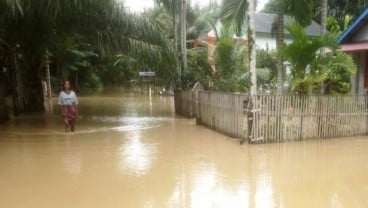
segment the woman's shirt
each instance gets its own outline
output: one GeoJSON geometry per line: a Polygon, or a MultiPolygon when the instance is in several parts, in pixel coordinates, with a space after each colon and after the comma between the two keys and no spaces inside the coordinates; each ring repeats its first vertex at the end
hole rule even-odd
{"type": "Polygon", "coordinates": [[[61,91],[59,95],[58,102],[59,105],[67,106],[71,106],[76,105],[78,104],[78,100],[76,95],[74,91],[72,90],[68,93],[64,92],[66,91],[61,91]]]}

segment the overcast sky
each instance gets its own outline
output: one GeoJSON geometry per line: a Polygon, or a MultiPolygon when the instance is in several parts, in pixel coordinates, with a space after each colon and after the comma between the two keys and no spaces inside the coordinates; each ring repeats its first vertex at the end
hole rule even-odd
{"type": "MultiPolygon", "coordinates": [[[[153,0],[119,0],[125,2],[125,6],[129,8],[133,11],[142,11],[146,8],[152,7],[153,5],[153,0]]],[[[199,3],[197,4],[201,5],[206,5],[211,1],[209,0],[192,0],[193,4],[199,3]]],[[[257,11],[261,10],[265,4],[268,0],[258,0],[258,6],[257,11]]],[[[221,0],[217,0],[219,1],[221,0]]]]}

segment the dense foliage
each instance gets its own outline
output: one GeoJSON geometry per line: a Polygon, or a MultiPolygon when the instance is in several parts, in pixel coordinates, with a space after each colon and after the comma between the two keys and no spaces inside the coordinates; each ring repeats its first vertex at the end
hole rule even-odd
{"type": "MultiPolygon", "coordinates": [[[[55,94],[61,89],[61,82],[67,79],[71,80],[77,90],[81,88],[91,88],[99,90],[108,85],[120,85],[126,82],[138,83],[138,71],[156,71],[156,84],[170,88],[190,88],[197,82],[201,82],[206,89],[235,92],[250,92],[251,71],[255,70],[253,59],[257,59],[256,70],[258,87],[272,92],[284,83],[284,57],[290,64],[291,69],[288,79],[291,91],[298,93],[319,93],[321,88],[328,94],[349,92],[351,87],[350,78],[355,72],[355,67],[351,57],[337,50],[336,37],[307,38],[302,28],[308,25],[313,17],[318,22],[323,10],[320,1],[312,0],[295,1],[291,0],[270,0],[263,11],[277,14],[273,27],[276,37],[277,51],[257,51],[257,58],[251,58],[256,48],[252,34],[253,30],[248,28],[248,42],[234,37],[243,35],[244,23],[250,14],[247,0],[225,0],[220,8],[216,3],[202,8],[183,4],[178,0],[156,0],[158,7],[147,10],[141,14],[133,14],[126,11],[121,1],[109,0],[75,0],[71,1],[53,0],[8,0],[0,2],[0,120],[8,120],[8,110],[5,104],[5,97],[11,95],[13,99],[13,107],[15,114],[43,110],[42,82],[50,79],[55,94]],[[284,46],[283,41],[284,28],[283,17],[284,13],[293,16],[298,23],[287,27],[294,39],[291,44],[284,46]],[[212,29],[217,37],[216,41],[207,42],[206,35],[212,29]],[[220,35],[215,24],[220,19],[224,25],[220,35]],[[317,52],[324,47],[330,48],[327,54],[317,52]]],[[[333,34],[340,34],[358,14],[368,5],[367,1],[328,0],[329,15],[327,27],[333,34]]]]}
{"type": "Polygon", "coordinates": [[[232,33],[227,33],[227,31],[223,30],[221,36],[218,41],[216,46],[215,55],[215,64],[216,68],[215,77],[214,88],[215,90],[235,92],[248,92],[250,85],[250,80],[249,82],[250,74],[247,65],[247,49],[242,41],[234,41],[232,37],[232,33]]]}
{"type": "Polygon", "coordinates": [[[351,88],[351,78],[354,74],[356,70],[356,67],[351,56],[337,50],[336,42],[336,38],[329,35],[325,37],[308,38],[300,24],[294,23],[287,26],[287,28],[293,38],[293,42],[284,47],[284,56],[291,66],[291,79],[290,81],[292,86],[291,90],[300,94],[319,93],[323,84],[327,94],[346,93],[350,92],[351,88]],[[318,53],[321,48],[329,48],[330,52],[325,54],[318,53]]]}
{"type": "MultiPolygon", "coordinates": [[[[118,68],[122,71],[137,72],[139,66],[145,65],[147,70],[152,70],[164,67],[167,71],[174,70],[166,66],[174,64],[172,45],[156,25],[150,23],[147,18],[126,12],[122,4],[112,0],[78,0],[74,1],[48,0],[17,0],[13,1],[0,1],[0,8],[1,14],[0,19],[0,68],[5,68],[8,82],[1,82],[1,89],[9,89],[13,97],[14,108],[17,113],[32,111],[39,111],[43,109],[42,80],[46,80],[49,73],[45,71],[50,65],[52,78],[55,84],[54,88],[56,93],[59,89],[61,80],[70,79],[78,86],[101,88],[109,80],[103,80],[110,72],[105,70],[118,68]],[[130,68],[125,69],[124,64],[114,65],[116,54],[122,54],[135,60],[138,64],[134,65],[135,69],[130,68]],[[11,83],[11,86],[4,86],[4,83],[11,83]]],[[[138,73],[124,73],[125,79],[135,78],[138,73]]]]}
{"type": "MultiPolygon", "coordinates": [[[[333,24],[335,28],[345,29],[348,24],[361,13],[364,9],[368,7],[368,1],[364,0],[359,1],[343,0],[328,0],[328,14],[330,22],[334,22],[333,24]]],[[[320,18],[322,7],[321,0],[312,0],[312,12],[315,21],[320,22],[320,18]]],[[[269,0],[262,11],[268,13],[278,13],[278,7],[280,0],[269,0]]],[[[300,1],[292,1],[298,3],[300,1]]]]}

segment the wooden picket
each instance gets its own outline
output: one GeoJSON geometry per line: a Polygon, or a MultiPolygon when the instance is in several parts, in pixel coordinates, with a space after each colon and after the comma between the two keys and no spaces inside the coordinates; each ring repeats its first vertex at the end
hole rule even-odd
{"type": "Polygon", "coordinates": [[[368,96],[348,95],[324,96],[310,96],[288,95],[280,96],[262,95],[251,97],[243,94],[203,91],[200,91],[194,95],[189,91],[180,93],[180,99],[175,97],[175,101],[181,100],[177,107],[183,112],[192,112],[190,115],[197,117],[198,123],[230,136],[239,138],[246,139],[251,143],[261,143],[294,141],[318,138],[347,137],[351,136],[368,135],[368,96]]]}
{"type": "Polygon", "coordinates": [[[187,90],[183,91],[176,91],[174,92],[175,106],[175,112],[179,114],[189,118],[193,118],[195,116],[193,106],[194,108],[193,99],[193,94],[191,90],[187,90]]]}
{"type": "Polygon", "coordinates": [[[289,95],[285,96],[258,96],[252,99],[255,104],[253,129],[249,143],[258,143],[302,140],[316,138],[324,138],[366,135],[368,134],[368,96],[347,95],[341,96],[304,96],[289,95]]]}
{"type": "Polygon", "coordinates": [[[199,107],[199,114],[197,117],[198,123],[230,136],[232,137],[245,138],[247,134],[247,125],[245,113],[244,104],[250,98],[243,94],[235,94],[216,92],[200,91],[198,95],[199,107]]]}

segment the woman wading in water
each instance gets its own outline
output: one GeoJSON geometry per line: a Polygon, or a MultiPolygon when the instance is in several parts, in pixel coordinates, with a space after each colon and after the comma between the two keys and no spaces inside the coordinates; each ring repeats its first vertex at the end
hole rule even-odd
{"type": "Polygon", "coordinates": [[[72,89],[71,91],[71,86],[69,81],[64,81],[63,86],[64,89],[60,92],[58,100],[58,103],[61,107],[61,112],[62,116],[65,126],[65,132],[74,132],[75,130],[75,121],[77,117],[78,113],[78,107],[77,109],[78,101],[76,94],[72,89]]]}

